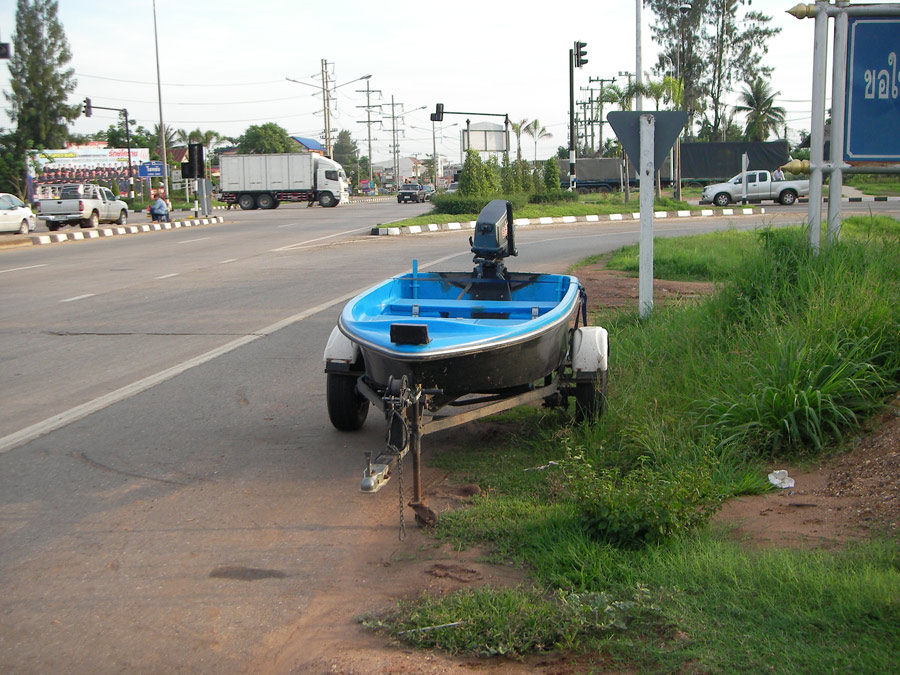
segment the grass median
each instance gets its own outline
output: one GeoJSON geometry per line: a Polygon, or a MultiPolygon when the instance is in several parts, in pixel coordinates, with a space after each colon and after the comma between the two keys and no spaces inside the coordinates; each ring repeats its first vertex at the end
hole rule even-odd
{"type": "MultiPolygon", "coordinates": [[[[718,289],[710,298],[656,310],[643,322],[633,313],[593,307],[594,320],[610,330],[612,352],[607,413],[592,425],[573,425],[567,412],[521,407],[495,419],[507,430],[493,446],[441,452],[433,460],[463,482],[478,482],[483,492],[466,508],[443,515],[433,535],[458,547],[483,545],[494,562],[525,567],[530,583],[517,588],[483,589],[403,602],[391,614],[364,618],[367,624],[418,646],[468,654],[517,656],[550,650],[579,654],[589,667],[657,672],[683,671],[886,672],[895,669],[900,643],[900,552],[894,539],[865,541],[836,551],[753,550],[733,540],[725,527],[707,521],[725,499],[771,490],[765,476],[775,462],[800,462],[834,452],[900,387],[900,285],[895,267],[900,251],[900,221],[874,216],[847,219],[841,242],[812,255],[800,228],[731,232],[655,241],[655,276],[714,281],[718,289]]],[[[636,252],[632,246],[613,255],[607,265],[630,269],[636,252]]]]}

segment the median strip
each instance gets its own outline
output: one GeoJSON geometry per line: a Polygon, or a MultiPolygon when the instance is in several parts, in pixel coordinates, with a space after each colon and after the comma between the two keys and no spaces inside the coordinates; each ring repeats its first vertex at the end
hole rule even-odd
{"type": "Polygon", "coordinates": [[[140,225],[116,226],[97,229],[88,229],[37,235],[31,235],[30,240],[32,245],[42,245],[79,240],[111,237],[117,235],[134,234],[188,227],[224,222],[224,218],[220,216],[213,216],[208,218],[162,223],[152,223],[140,225]]]}
{"type": "MultiPolygon", "coordinates": [[[[640,220],[640,213],[615,213],[592,215],[530,218],[515,218],[514,222],[516,226],[604,222],[615,221],[622,221],[627,217],[634,220],[640,220]]],[[[397,227],[373,227],[370,233],[374,235],[380,235],[393,236],[440,231],[451,231],[475,228],[476,221],[467,221],[436,224],[416,225],[397,227]]],[[[758,208],[722,209],[718,211],[711,209],[703,209],[698,211],[682,210],[674,212],[655,212],[654,217],[658,219],[694,217],[708,217],[716,215],[728,216],[762,214],[766,213],[765,208],[758,208]]]]}

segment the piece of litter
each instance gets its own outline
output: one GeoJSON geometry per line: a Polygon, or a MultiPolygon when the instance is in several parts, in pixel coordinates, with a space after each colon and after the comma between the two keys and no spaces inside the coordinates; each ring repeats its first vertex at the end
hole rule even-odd
{"type": "Polygon", "coordinates": [[[550,460],[547,464],[535,467],[525,468],[524,471],[536,471],[545,470],[552,467],[558,466],[558,462],[550,460]]]}
{"type": "Polygon", "coordinates": [[[776,470],[767,475],[771,484],[782,489],[794,488],[795,483],[794,479],[788,476],[788,472],[785,470],[776,470]]]}

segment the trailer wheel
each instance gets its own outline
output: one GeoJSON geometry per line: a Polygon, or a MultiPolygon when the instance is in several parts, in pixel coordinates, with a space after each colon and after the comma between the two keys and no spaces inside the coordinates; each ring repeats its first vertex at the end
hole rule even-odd
{"type": "Polygon", "coordinates": [[[334,427],[342,431],[355,431],[361,429],[368,414],[369,400],[357,392],[356,385],[357,377],[340,374],[327,373],[326,394],[329,417],[334,427]]]}
{"type": "Polygon", "coordinates": [[[599,188],[599,192],[603,194],[608,194],[612,191],[608,185],[601,185],[599,188]]]}
{"type": "Polygon", "coordinates": [[[253,195],[249,194],[241,194],[238,200],[238,203],[242,210],[252,210],[257,208],[256,200],[253,195]]]}
{"type": "Polygon", "coordinates": [[[260,209],[268,210],[275,208],[275,201],[271,194],[265,193],[258,195],[257,204],[260,209]]]}
{"type": "Polygon", "coordinates": [[[601,417],[605,409],[608,390],[608,371],[600,371],[596,381],[590,382],[578,382],[575,386],[575,420],[580,423],[593,421],[601,417]]]}
{"type": "Polygon", "coordinates": [[[726,206],[730,203],[731,199],[729,194],[725,192],[722,192],[715,195],[713,199],[713,203],[717,206],[723,207],[726,206]]]}
{"type": "Polygon", "coordinates": [[[327,192],[324,192],[319,195],[319,204],[323,207],[333,207],[337,205],[337,201],[332,194],[327,192]]]}
{"type": "Polygon", "coordinates": [[[794,204],[797,198],[797,194],[792,190],[786,190],[781,193],[778,201],[783,205],[790,205],[794,204]]]}

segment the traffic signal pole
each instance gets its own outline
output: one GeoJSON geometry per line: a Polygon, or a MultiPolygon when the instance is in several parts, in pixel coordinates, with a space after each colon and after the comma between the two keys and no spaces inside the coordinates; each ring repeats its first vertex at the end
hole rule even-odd
{"type": "Polygon", "coordinates": [[[575,56],[575,50],[569,49],[569,87],[570,91],[569,112],[569,191],[575,190],[576,174],[576,147],[575,124],[574,64],[575,56]]]}
{"type": "Polygon", "coordinates": [[[129,191],[128,195],[129,199],[134,200],[134,181],[132,173],[132,157],[128,113],[127,109],[123,109],[93,105],[90,98],[84,98],[83,112],[86,117],[91,117],[94,108],[119,112],[124,115],[125,121],[126,142],[128,158],[129,191]]]}

